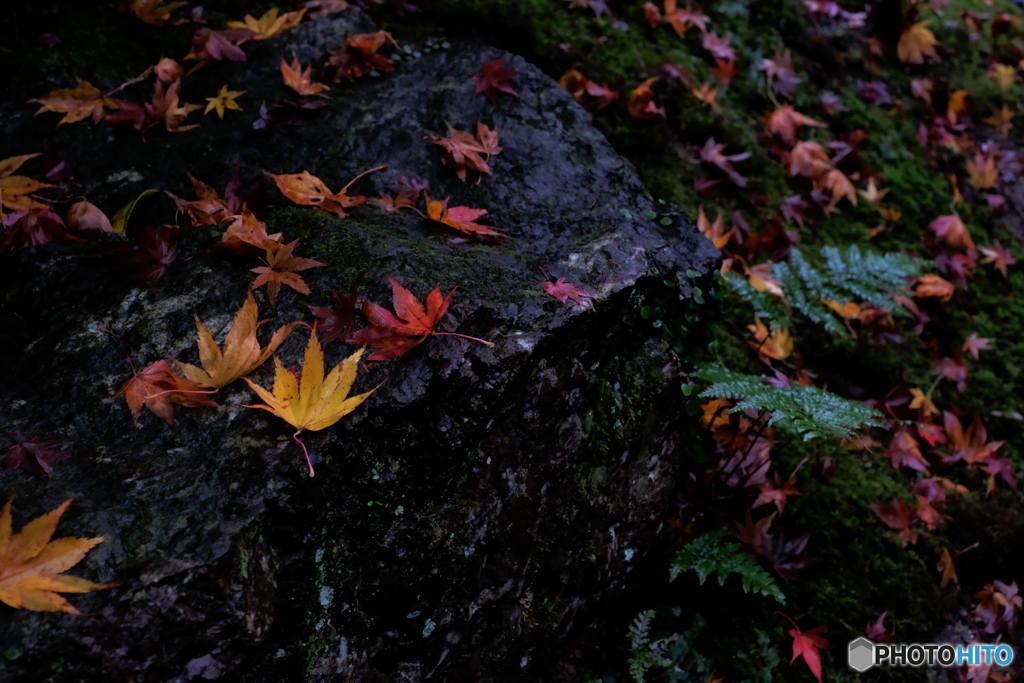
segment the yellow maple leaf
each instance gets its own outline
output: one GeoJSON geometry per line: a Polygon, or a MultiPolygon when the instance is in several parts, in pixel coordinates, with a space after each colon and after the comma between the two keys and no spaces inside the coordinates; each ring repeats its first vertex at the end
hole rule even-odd
{"type": "Polygon", "coordinates": [[[278,17],[279,9],[275,7],[269,10],[258,20],[251,15],[247,14],[244,21],[229,21],[226,26],[234,28],[245,28],[254,31],[253,40],[267,40],[298,24],[307,10],[307,7],[297,11],[288,12],[278,17]]]}
{"type": "Polygon", "coordinates": [[[324,378],[324,358],[316,333],[312,330],[304,357],[301,379],[292,374],[275,355],[275,379],[272,393],[245,377],[245,381],[267,405],[248,405],[244,407],[263,409],[280,417],[297,429],[293,438],[302,446],[311,478],[314,471],[304,444],[296,438],[303,430],[318,431],[331,426],[366,400],[374,390],[354,396],[348,396],[355,380],[359,360],[364,352],[361,348],[336,366],[324,378]]]}
{"type": "Polygon", "coordinates": [[[35,208],[45,208],[48,206],[35,200],[28,194],[38,189],[53,186],[21,175],[12,175],[24,162],[39,155],[37,153],[12,157],[0,161],[0,218],[4,215],[2,210],[5,206],[15,211],[25,211],[35,208]]]}
{"type": "Polygon", "coordinates": [[[993,108],[993,115],[982,121],[994,127],[997,132],[1006,135],[1012,128],[1013,112],[1004,104],[1001,109],[997,110],[993,108]]]}
{"type": "Polygon", "coordinates": [[[229,91],[227,84],[220,88],[216,97],[207,98],[208,104],[204,112],[207,115],[212,109],[218,114],[219,118],[223,118],[225,109],[237,110],[241,111],[242,109],[235,99],[248,91],[229,91]]]}
{"type": "Polygon", "coordinates": [[[173,10],[188,4],[186,1],[180,1],[171,2],[165,5],[161,5],[162,0],[133,0],[129,7],[130,11],[136,15],[140,20],[153,25],[162,26],[170,19],[170,14],[173,10]]]}
{"type": "Polygon", "coordinates": [[[913,398],[909,406],[910,410],[923,409],[926,415],[937,415],[939,411],[932,400],[930,394],[926,394],[920,389],[911,387],[910,392],[913,398]]]}
{"type": "Polygon", "coordinates": [[[1016,80],[1016,68],[1011,65],[1000,64],[997,63],[986,73],[986,77],[999,85],[1001,90],[1007,90],[1012,87],[1016,80]]]}
{"type": "Polygon", "coordinates": [[[785,328],[774,329],[770,334],[767,327],[762,323],[760,318],[755,317],[755,324],[747,326],[755,338],[753,342],[747,342],[749,346],[757,351],[759,355],[778,360],[783,360],[793,353],[793,342],[789,330],[785,328]]]}
{"type": "Polygon", "coordinates": [[[964,90],[957,90],[950,95],[947,107],[947,117],[952,124],[956,124],[960,116],[968,111],[967,99],[969,95],[968,91],[964,90]]]}
{"type": "Polygon", "coordinates": [[[106,539],[101,537],[88,539],[69,537],[50,541],[59,519],[72,501],[67,499],[60,507],[29,522],[16,534],[12,533],[12,495],[0,513],[0,601],[14,608],[53,612],[58,611],[79,615],[81,614],[58,593],[84,593],[114,586],[117,584],[99,584],[62,573],[81,561],[90,550],[106,539]]]}
{"type": "Polygon", "coordinates": [[[900,37],[897,47],[898,56],[901,61],[916,64],[922,64],[925,56],[929,56],[940,62],[940,58],[933,47],[938,44],[934,35],[927,27],[928,21],[921,21],[907,28],[900,37]]]}
{"type": "Polygon", "coordinates": [[[868,181],[867,190],[858,190],[858,194],[873,205],[878,205],[883,198],[888,193],[889,189],[879,189],[875,182],[875,178],[871,177],[868,181]]]}
{"type": "Polygon", "coordinates": [[[232,326],[225,339],[223,351],[215,342],[208,328],[195,316],[198,338],[199,353],[202,369],[186,363],[177,363],[188,380],[202,386],[217,388],[223,387],[251,372],[268,359],[299,323],[293,322],[278,329],[267,346],[261,349],[256,337],[258,308],[251,292],[232,322],[232,326]]]}

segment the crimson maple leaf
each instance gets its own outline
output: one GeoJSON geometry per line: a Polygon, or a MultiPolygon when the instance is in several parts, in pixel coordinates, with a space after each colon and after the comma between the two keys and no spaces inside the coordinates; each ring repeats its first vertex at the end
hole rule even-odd
{"type": "Polygon", "coordinates": [[[168,266],[176,260],[177,248],[173,241],[182,233],[182,228],[172,226],[163,228],[155,227],[147,227],[139,230],[135,237],[135,244],[114,244],[113,253],[120,258],[120,266],[128,275],[128,280],[133,283],[141,283],[148,280],[158,280],[165,274],[168,266]]]}
{"type": "Polygon", "coordinates": [[[886,629],[884,622],[887,612],[883,612],[874,623],[866,626],[865,632],[868,638],[877,643],[888,643],[895,642],[896,638],[895,633],[886,633],[886,629]]]}
{"type": "Polygon", "coordinates": [[[8,452],[2,463],[5,470],[10,471],[20,466],[22,468],[41,479],[52,473],[53,469],[51,462],[57,460],[61,460],[71,457],[69,454],[54,447],[64,442],[60,439],[42,440],[37,436],[29,440],[16,443],[8,448],[8,452]]]}
{"type": "Polygon", "coordinates": [[[455,333],[436,332],[435,328],[447,311],[452,297],[457,288],[453,288],[446,296],[442,297],[439,284],[430,292],[422,304],[410,291],[390,279],[393,295],[394,313],[369,301],[363,301],[362,312],[371,325],[356,332],[348,339],[351,344],[376,348],[378,350],[366,360],[390,360],[400,357],[431,335],[461,336],[492,346],[491,342],[455,333]]]}
{"type": "MultiPolygon", "coordinates": [[[[583,289],[581,283],[567,283],[564,277],[554,281],[541,281],[539,283],[547,294],[559,300],[565,306],[570,299],[578,304],[581,308],[586,308],[586,304],[583,300],[584,297],[593,299],[594,297],[583,289]]],[[[542,267],[541,272],[548,278],[547,274],[542,267]]]]}
{"type": "Polygon", "coordinates": [[[358,292],[357,287],[353,286],[350,295],[347,296],[335,290],[331,290],[333,305],[329,307],[309,307],[311,312],[318,320],[316,324],[317,331],[322,335],[324,341],[346,340],[352,335],[358,292]]]}
{"type": "Polygon", "coordinates": [[[830,646],[829,642],[820,635],[825,625],[821,625],[803,633],[797,628],[791,629],[787,632],[793,639],[793,650],[792,663],[799,657],[803,659],[811,672],[820,683],[822,679],[821,659],[819,650],[830,646]]]}
{"type": "Polygon", "coordinates": [[[482,61],[481,73],[473,76],[472,80],[476,82],[474,97],[482,93],[491,101],[492,105],[496,104],[497,92],[501,91],[519,97],[518,93],[506,82],[515,76],[523,74],[523,72],[500,68],[505,58],[500,58],[490,62],[482,61]]]}

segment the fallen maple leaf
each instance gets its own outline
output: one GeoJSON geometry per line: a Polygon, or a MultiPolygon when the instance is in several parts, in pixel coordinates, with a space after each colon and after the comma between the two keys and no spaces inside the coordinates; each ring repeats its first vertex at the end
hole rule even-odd
{"type": "Polygon", "coordinates": [[[424,190],[428,219],[439,222],[465,234],[475,237],[482,237],[499,238],[501,233],[491,227],[474,222],[487,214],[486,210],[459,206],[448,208],[449,197],[442,201],[432,201],[424,190]]]}
{"type": "Polygon", "coordinates": [[[162,5],[163,0],[132,0],[129,9],[136,17],[145,22],[154,25],[160,26],[164,25],[169,21],[171,11],[188,4],[186,1],[181,0],[162,5]]]}
{"type": "Polygon", "coordinates": [[[262,349],[256,337],[258,311],[255,299],[250,292],[242,307],[236,315],[224,342],[223,351],[216,343],[208,328],[195,315],[195,321],[198,332],[198,345],[202,369],[186,363],[177,362],[186,378],[199,386],[215,388],[220,388],[248,374],[265,362],[286,339],[298,322],[289,323],[275,331],[268,345],[262,349]]]}
{"type": "Polygon", "coordinates": [[[732,34],[720,37],[714,32],[704,34],[703,41],[703,47],[715,56],[724,60],[734,60],[736,57],[735,49],[729,46],[731,40],[732,34]]]}
{"type": "Polygon", "coordinates": [[[968,173],[967,183],[976,190],[981,190],[996,187],[999,179],[999,170],[996,166],[996,162],[995,155],[990,151],[985,154],[979,152],[974,155],[973,158],[966,161],[966,165],[968,173]]]}
{"type": "Polygon", "coordinates": [[[906,466],[921,472],[927,472],[928,462],[924,459],[912,434],[905,428],[901,428],[896,432],[889,448],[880,457],[890,459],[893,468],[898,469],[902,466],[906,466]]]}
{"type": "Polygon", "coordinates": [[[942,573],[941,582],[941,588],[945,588],[951,581],[959,588],[959,582],[953,559],[948,550],[944,548],[936,565],[936,570],[942,573]]]}
{"type": "Polygon", "coordinates": [[[793,146],[796,142],[796,134],[803,126],[826,127],[826,124],[795,111],[790,105],[786,104],[781,106],[769,115],[766,122],[767,132],[776,134],[786,145],[793,146]]]}
{"type": "Polygon", "coordinates": [[[993,112],[990,117],[982,119],[982,121],[994,127],[997,133],[1004,135],[1008,134],[1012,128],[1012,121],[1014,114],[1005,104],[998,110],[993,107],[993,112]]]}
{"type": "Polygon", "coordinates": [[[250,269],[259,275],[250,286],[250,291],[266,284],[268,297],[273,306],[282,285],[286,285],[303,294],[310,294],[309,288],[297,271],[323,266],[327,265],[309,258],[293,257],[292,253],[300,240],[296,240],[286,245],[274,246],[266,250],[266,266],[250,269]]]}
{"type": "Polygon", "coordinates": [[[37,436],[32,439],[16,443],[8,448],[8,452],[2,463],[6,472],[19,467],[41,479],[51,474],[53,470],[51,461],[68,459],[71,455],[54,447],[64,442],[60,439],[42,440],[37,436]]]}
{"type": "Polygon", "coordinates": [[[897,53],[900,60],[914,64],[922,64],[926,55],[937,61],[941,60],[935,49],[937,41],[933,33],[927,28],[928,22],[923,21],[912,25],[905,29],[901,35],[897,47],[897,53]]]}
{"type": "Polygon", "coordinates": [[[947,106],[947,118],[951,124],[956,125],[962,115],[968,112],[969,108],[967,101],[970,94],[967,90],[957,90],[950,94],[947,106]]]}
{"type": "Polygon", "coordinates": [[[962,351],[969,352],[978,360],[981,351],[990,349],[993,341],[991,338],[980,338],[977,334],[972,332],[963,345],[962,351]]]}
{"type": "Polygon", "coordinates": [[[559,80],[559,85],[570,93],[574,99],[588,110],[599,111],[607,107],[619,98],[619,92],[609,89],[606,81],[599,85],[585,77],[582,73],[574,69],[569,69],[559,80]],[[588,101],[588,97],[593,98],[588,101]]]}
{"type": "MultiPolygon", "coordinates": [[[[783,52],[777,49],[772,59],[765,58],[760,62],[758,69],[765,72],[767,79],[774,90],[782,95],[791,97],[797,92],[797,88],[803,80],[797,76],[793,66],[791,55],[789,51],[783,52]]],[[[838,98],[831,96],[835,99],[832,103],[833,109],[829,113],[840,110],[843,105],[838,105],[838,98]]],[[[822,101],[824,105],[824,98],[828,95],[822,95],[822,101]]]]}
{"type": "Polygon", "coordinates": [[[738,69],[735,64],[735,60],[730,60],[726,61],[716,57],[716,66],[709,69],[719,83],[724,87],[728,87],[731,83],[732,79],[738,74],[738,69]]]}
{"type": "Polygon", "coordinates": [[[42,105],[35,115],[45,112],[52,112],[63,113],[64,117],[57,123],[58,128],[61,124],[77,122],[91,116],[95,124],[105,117],[105,109],[117,109],[116,101],[103,96],[100,90],[88,82],[76,77],[79,84],[78,88],[67,88],[55,90],[41,98],[27,100],[42,105]]]}
{"type": "Polygon", "coordinates": [[[183,232],[180,228],[172,226],[163,228],[150,226],[139,230],[135,235],[134,243],[114,245],[113,253],[121,258],[120,267],[129,272],[129,280],[134,283],[140,283],[149,280],[157,280],[163,276],[168,266],[176,260],[177,248],[173,241],[183,232]]]}
{"type": "Polygon", "coordinates": [[[303,448],[310,476],[314,476],[314,470],[305,446],[297,437],[303,430],[318,431],[333,425],[365,401],[376,389],[354,396],[348,395],[354,383],[362,350],[357,351],[333,368],[325,379],[323,354],[315,330],[311,330],[310,337],[304,357],[301,379],[291,374],[275,355],[275,379],[272,393],[245,377],[244,380],[267,405],[246,405],[245,407],[263,409],[276,415],[297,429],[292,438],[303,448]]]}
{"type": "Polygon", "coordinates": [[[484,340],[456,333],[435,332],[435,328],[447,311],[452,297],[457,288],[453,288],[446,297],[442,297],[439,283],[427,296],[424,303],[420,303],[412,293],[394,280],[390,280],[393,296],[394,313],[369,301],[363,301],[362,312],[371,325],[356,332],[347,340],[353,344],[372,347],[378,350],[368,360],[390,360],[400,357],[431,335],[459,336],[489,345],[494,345],[484,340]]]}
{"type": "Polygon", "coordinates": [[[242,107],[237,102],[237,97],[243,95],[247,91],[229,91],[227,85],[223,85],[219,90],[216,96],[206,98],[208,102],[204,114],[209,114],[211,110],[215,111],[221,120],[226,109],[242,111],[242,107]]]}
{"type": "Polygon", "coordinates": [[[512,78],[523,73],[507,69],[500,68],[505,58],[500,58],[489,62],[483,61],[481,67],[481,73],[471,77],[476,84],[474,97],[482,93],[491,101],[492,105],[496,105],[497,95],[499,91],[519,97],[518,93],[506,82],[512,78]]]}
{"type": "Polygon", "coordinates": [[[721,111],[721,107],[718,103],[716,99],[720,89],[716,88],[712,90],[709,83],[705,83],[698,89],[692,89],[691,92],[695,97],[711,107],[715,111],[721,111]]]}
{"type": "Polygon", "coordinates": [[[735,226],[727,232],[724,229],[720,212],[712,224],[708,219],[705,213],[702,205],[700,205],[698,213],[697,226],[701,233],[712,242],[716,248],[721,249],[728,243],[736,230],[735,226]]]}
{"type": "Polygon", "coordinates": [[[246,61],[246,54],[239,46],[250,39],[255,35],[253,31],[246,28],[229,28],[217,31],[205,28],[196,30],[192,40],[192,50],[182,59],[210,59],[221,60],[225,59],[242,62],[246,61]]]}
{"type": "Polygon", "coordinates": [[[352,196],[347,196],[347,189],[357,180],[367,174],[387,167],[382,165],[359,174],[340,190],[336,193],[332,192],[322,180],[306,171],[296,174],[285,174],[277,175],[270,173],[265,174],[273,179],[281,192],[287,197],[297,204],[314,206],[342,218],[350,215],[344,210],[366,202],[366,197],[360,195],[352,196]]]}
{"type": "Polygon", "coordinates": [[[285,13],[278,16],[280,10],[276,7],[270,9],[258,20],[251,15],[247,14],[243,21],[227,21],[227,27],[247,29],[253,32],[252,40],[260,41],[269,39],[298,24],[307,10],[306,8],[299,10],[285,13]]]}
{"type": "MultiPolygon", "coordinates": [[[[564,277],[554,281],[541,281],[539,283],[547,294],[555,298],[565,305],[567,304],[570,299],[575,302],[582,308],[587,308],[586,304],[583,300],[584,297],[593,299],[594,297],[583,289],[581,283],[567,283],[564,277]]],[[[541,272],[547,277],[549,277],[542,267],[541,272]]]]}
{"type": "Polygon", "coordinates": [[[0,513],[0,601],[14,608],[82,615],[58,593],[85,593],[115,586],[118,584],[102,584],[63,574],[67,570],[80,562],[90,550],[106,539],[102,537],[87,539],[70,537],[50,540],[62,515],[73,500],[68,499],[59,507],[30,521],[16,534],[12,534],[12,495],[0,513]]]}
{"type": "Polygon", "coordinates": [[[231,217],[233,221],[225,230],[218,246],[241,255],[257,254],[261,252],[275,249],[280,246],[283,233],[268,234],[264,223],[258,220],[247,207],[242,206],[242,214],[231,217]]]}
{"type": "Polygon", "coordinates": [[[927,274],[920,277],[915,287],[915,295],[920,298],[933,297],[937,297],[943,302],[947,302],[952,298],[955,288],[953,284],[937,275],[931,274],[927,274]]]}
{"type": "Polygon", "coordinates": [[[725,172],[733,183],[740,187],[746,187],[747,183],[747,179],[739,174],[735,169],[731,163],[745,160],[751,156],[750,152],[732,155],[725,155],[722,153],[728,143],[716,144],[714,137],[709,137],[701,151],[701,160],[710,163],[712,163],[725,172]]]}
{"type": "Polygon", "coordinates": [[[316,328],[323,336],[323,341],[345,341],[352,335],[358,294],[358,288],[353,286],[349,297],[335,290],[331,290],[333,304],[330,308],[309,306],[310,311],[317,319],[316,328]]]}
{"type": "Polygon", "coordinates": [[[285,85],[300,95],[306,96],[319,94],[330,88],[326,84],[320,83],[313,83],[311,77],[312,64],[311,63],[303,70],[299,61],[293,52],[293,59],[291,64],[286,63],[282,56],[280,68],[285,85]]]}
{"type": "Polygon", "coordinates": [[[15,211],[1,218],[0,223],[7,229],[0,231],[0,252],[14,246],[21,248],[25,248],[42,244],[52,241],[59,241],[69,239],[63,222],[59,215],[47,209],[38,209],[34,208],[27,211],[15,211]]]}
{"type": "Polygon", "coordinates": [[[820,634],[824,628],[824,624],[802,633],[798,628],[790,629],[787,633],[793,638],[792,649],[793,654],[791,664],[799,657],[803,659],[811,672],[820,683],[822,679],[822,673],[820,649],[829,647],[830,643],[820,634]]]}
{"type": "Polygon", "coordinates": [[[986,257],[980,262],[985,263],[992,263],[1005,279],[1008,275],[1008,266],[1018,263],[1008,248],[1004,248],[1001,244],[999,240],[995,240],[992,247],[980,247],[979,251],[986,257]]]}
{"type": "Polygon", "coordinates": [[[665,110],[656,106],[653,100],[655,94],[650,86],[661,78],[656,76],[648,79],[632,90],[627,106],[628,111],[631,117],[639,119],[649,119],[659,115],[665,117],[665,110]]]}
{"type": "Polygon", "coordinates": [[[891,633],[886,633],[886,629],[884,621],[888,612],[883,612],[874,623],[866,625],[865,633],[868,638],[877,643],[888,643],[895,642],[896,638],[895,632],[891,633]]]}
{"type": "Polygon", "coordinates": [[[188,407],[213,406],[218,405],[203,394],[211,393],[203,390],[199,386],[182,378],[175,373],[168,360],[162,359],[152,364],[126,382],[107,403],[124,395],[131,412],[133,424],[144,405],[153,413],[173,426],[173,403],[188,407]]]}
{"type": "Polygon", "coordinates": [[[913,529],[913,518],[914,508],[910,507],[901,497],[895,496],[892,504],[873,504],[869,506],[886,525],[896,532],[903,546],[916,543],[918,539],[917,533],[913,529]]]}
{"type": "Polygon", "coordinates": [[[389,33],[382,30],[375,33],[365,34],[358,34],[348,37],[340,49],[329,58],[327,64],[336,68],[333,82],[338,83],[343,77],[351,82],[374,71],[388,72],[394,70],[394,66],[388,58],[378,52],[388,41],[397,48],[397,44],[389,33]]]}
{"type": "Polygon", "coordinates": [[[456,130],[445,121],[449,134],[449,138],[442,138],[426,134],[425,139],[444,148],[442,162],[454,168],[461,181],[467,182],[467,168],[491,175],[493,174],[487,162],[490,156],[498,154],[504,150],[498,144],[498,131],[489,129],[483,122],[477,122],[477,131],[475,137],[467,132],[456,130]]]}
{"type": "Polygon", "coordinates": [[[706,33],[709,17],[703,13],[702,8],[698,5],[694,7],[678,8],[676,0],[665,0],[664,5],[665,20],[669,23],[681,38],[685,35],[686,30],[692,26],[696,26],[702,33],[706,33]]]}
{"type": "MultiPolygon", "coordinates": [[[[83,199],[69,207],[65,220],[66,227],[71,232],[81,236],[93,236],[113,231],[112,225],[106,215],[95,205],[83,199]]],[[[0,179],[0,187],[2,187],[2,179],[0,179]]]]}
{"type": "Polygon", "coordinates": [[[32,209],[47,209],[48,206],[31,197],[29,193],[52,185],[35,180],[26,176],[12,175],[24,162],[39,155],[39,153],[11,157],[0,161],[0,218],[4,217],[3,206],[15,211],[28,211],[32,209]]]}
{"type": "Polygon", "coordinates": [[[793,354],[793,342],[789,330],[785,328],[775,328],[770,333],[767,327],[759,317],[755,317],[755,324],[747,326],[754,336],[754,340],[747,343],[761,356],[778,360],[783,360],[793,354]]]}
{"type": "Polygon", "coordinates": [[[928,227],[936,236],[945,240],[953,246],[968,250],[975,249],[975,245],[966,226],[957,213],[946,216],[941,216],[933,220],[928,227]]]}

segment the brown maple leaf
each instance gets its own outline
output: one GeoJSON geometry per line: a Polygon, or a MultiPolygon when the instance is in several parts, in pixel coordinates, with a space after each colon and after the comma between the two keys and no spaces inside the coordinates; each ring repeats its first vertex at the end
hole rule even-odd
{"type": "Polygon", "coordinates": [[[67,88],[55,90],[43,97],[28,100],[42,105],[35,115],[45,112],[52,112],[63,113],[64,117],[58,122],[57,126],[67,123],[72,123],[92,117],[94,123],[98,123],[105,115],[105,109],[117,109],[116,100],[103,96],[100,90],[88,82],[76,77],[79,84],[78,88],[67,88]]]}
{"type": "Polygon", "coordinates": [[[106,232],[112,232],[113,228],[107,216],[96,206],[90,202],[83,199],[69,207],[65,220],[68,231],[80,236],[96,236],[106,232]]]}
{"type": "Polygon", "coordinates": [[[254,37],[255,33],[251,30],[246,28],[229,28],[221,30],[213,30],[205,28],[196,30],[192,40],[192,50],[182,59],[202,59],[227,60],[242,62],[246,61],[246,54],[239,46],[254,37]]]}
{"type": "Polygon", "coordinates": [[[518,97],[518,93],[506,82],[515,76],[523,74],[521,72],[500,68],[505,58],[500,58],[490,62],[484,61],[481,66],[481,73],[473,76],[472,80],[476,82],[474,97],[482,93],[495,105],[498,91],[504,92],[518,97]]]}
{"type": "Polygon", "coordinates": [[[570,93],[575,100],[590,111],[600,111],[619,99],[619,93],[608,88],[607,81],[600,85],[590,80],[577,70],[571,68],[559,80],[559,85],[570,93]]]}
{"type": "Polygon", "coordinates": [[[375,33],[365,34],[358,34],[348,37],[342,47],[330,57],[327,63],[335,68],[334,82],[338,83],[344,78],[351,82],[374,71],[387,72],[394,70],[394,66],[388,58],[378,52],[388,41],[397,48],[397,44],[389,33],[382,30],[375,33]]]}
{"type": "Polygon", "coordinates": [[[897,48],[898,57],[901,61],[916,64],[922,64],[925,56],[931,57],[937,61],[941,60],[935,49],[937,41],[933,33],[927,28],[928,22],[922,21],[907,27],[901,35],[897,48]]]}
{"type": "Polygon", "coordinates": [[[310,290],[297,271],[327,265],[309,258],[292,257],[292,253],[300,240],[296,240],[288,244],[266,249],[265,265],[250,270],[259,275],[250,286],[250,291],[266,284],[269,301],[274,305],[278,294],[282,285],[286,285],[304,294],[309,294],[310,290]]]}
{"type": "Polygon", "coordinates": [[[208,328],[195,316],[198,338],[199,353],[202,369],[186,363],[177,362],[186,378],[199,386],[215,388],[220,388],[248,374],[265,362],[286,339],[298,322],[288,324],[276,330],[267,346],[262,349],[256,337],[258,310],[255,299],[250,292],[242,307],[236,315],[225,339],[223,350],[218,346],[208,328]]]}
{"type": "Polygon", "coordinates": [[[484,340],[456,333],[436,332],[435,328],[447,311],[452,297],[457,288],[453,288],[447,296],[442,297],[439,283],[427,296],[422,304],[413,294],[395,281],[390,279],[393,295],[394,313],[369,301],[363,301],[362,314],[372,325],[355,332],[349,339],[350,343],[362,346],[368,346],[378,350],[367,360],[391,360],[400,357],[431,335],[459,336],[489,345],[494,345],[484,340]]]}
{"type": "Polygon", "coordinates": [[[258,220],[247,207],[243,207],[240,215],[232,216],[233,221],[225,230],[218,246],[241,255],[255,255],[268,250],[275,249],[280,246],[283,233],[268,234],[264,223],[258,220]]]}
{"type": "Polygon", "coordinates": [[[130,409],[134,423],[143,406],[173,426],[173,403],[188,407],[213,406],[218,405],[204,395],[211,392],[202,390],[200,386],[182,378],[175,373],[168,360],[162,359],[152,364],[126,382],[108,402],[124,396],[130,409]]]}
{"type": "Polygon", "coordinates": [[[489,129],[483,122],[478,122],[476,135],[454,129],[451,125],[445,122],[449,132],[449,138],[442,138],[430,135],[424,136],[427,140],[444,148],[442,162],[455,169],[458,176],[463,182],[467,182],[467,168],[491,175],[493,174],[487,162],[490,156],[498,154],[504,150],[498,144],[498,131],[489,129]]]}
{"type": "Polygon", "coordinates": [[[945,240],[954,247],[958,247],[967,250],[971,250],[975,249],[975,245],[967,228],[958,214],[954,214],[946,216],[941,216],[933,220],[928,227],[936,236],[945,240]]]}
{"type": "Polygon", "coordinates": [[[908,506],[901,497],[895,496],[892,504],[873,504],[869,506],[886,525],[896,532],[903,546],[916,543],[918,539],[917,533],[913,529],[915,507],[908,506]]]}
{"type": "Polygon", "coordinates": [[[70,537],[50,540],[62,515],[72,501],[68,499],[59,507],[29,522],[16,534],[12,533],[12,495],[0,513],[0,600],[13,608],[82,615],[58,593],[84,593],[111,587],[118,584],[100,584],[62,573],[80,562],[91,549],[106,539],[102,537],[87,539],[70,537]]]}

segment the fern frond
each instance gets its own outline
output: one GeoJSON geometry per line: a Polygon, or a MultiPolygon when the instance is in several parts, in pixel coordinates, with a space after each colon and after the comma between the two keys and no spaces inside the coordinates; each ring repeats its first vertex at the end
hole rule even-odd
{"type": "MultiPolygon", "coordinates": [[[[841,251],[833,247],[823,247],[819,255],[823,265],[819,268],[811,265],[797,248],[791,251],[790,263],[780,262],[773,264],[772,275],[782,286],[790,306],[835,334],[842,334],[845,328],[836,314],[823,303],[823,298],[840,304],[849,301],[867,301],[892,311],[894,315],[905,315],[906,311],[892,299],[889,293],[896,290],[910,278],[920,273],[920,268],[914,260],[901,253],[876,254],[862,251],[854,244],[841,251]]],[[[727,280],[732,290],[755,308],[755,312],[771,317],[779,326],[789,327],[790,318],[782,300],[768,293],[756,290],[738,275],[727,275],[727,280]]]]}
{"type": "Polygon", "coordinates": [[[705,398],[723,397],[739,401],[729,412],[751,409],[758,411],[770,411],[768,426],[777,424],[784,429],[804,436],[804,440],[825,436],[850,439],[862,426],[885,427],[881,417],[870,407],[814,387],[780,387],[763,384],[763,376],[734,372],[717,363],[699,364],[691,374],[712,384],[698,395],[705,398]]]}
{"type": "Polygon", "coordinates": [[[741,545],[734,543],[721,543],[725,535],[724,532],[715,530],[699,536],[677,553],[671,564],[670,571],[670,581],[674,581],[680,574],[689,571],[696,571],[701,586],[712,573],[717,574],[720,585],[724,585],[725,579],[732,574],[740,574],[744,592],[753,591],[762,595],[773,597],[784,604],[785,598],[772,576],[751,557],[741,552],[741,545]]]}

